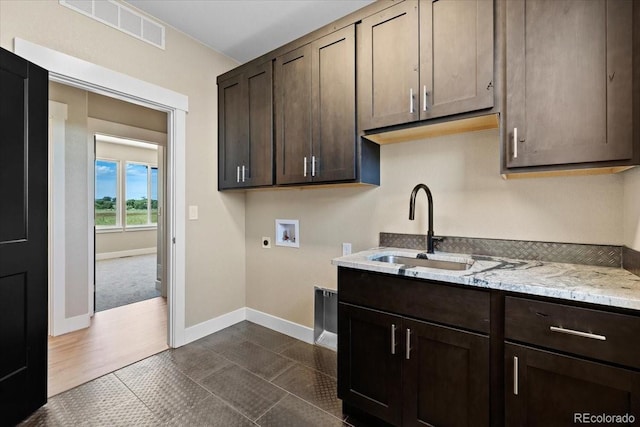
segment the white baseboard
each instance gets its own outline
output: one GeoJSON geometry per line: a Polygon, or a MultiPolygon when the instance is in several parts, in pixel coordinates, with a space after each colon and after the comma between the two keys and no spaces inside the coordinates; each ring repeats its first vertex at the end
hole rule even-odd
{"type": "Polygon", "coordinates": [[[185,344],[192,342],[240,322],[244,320],[247,320],[273,330],[311,344],[314,344],[314,333],[313,329],[248,307],[243,307],[231,312],[190,327],[185,329],[185,344]]]}
{"type": "Polygon", "coordinates": [[[260,325],[284,334],[300,340],[310,344],[314,344],[314,331],[313,329],[272,315],[246,307],[246,320],[247,320],[260,325]]]}
{"type": "Polygon", "coordinates": [[[185,328],[184,335],[185,340],[184,344],[187,344],[240,322],[246,319],[246,309],[244,307],[193,326],[185,328]]]}
{"type": "Polygon", "coordinates": [[[113,252],[100,253],[96,253],[96,260],[101,260],[118,258],[141,255],[153,254],[157,253],[157,247],[151,247],[149,248],[144,248],[113,252]]]}
{"type": "Polygon", "coordinates": [[[52,332],[52,336],[57,336],[76,331],[82,329],[84,329],[90,326],[90,318],[89,314],[85,314],[77,316],[70,318],[60,319],[56,324],[56,326],[52,332]]]}

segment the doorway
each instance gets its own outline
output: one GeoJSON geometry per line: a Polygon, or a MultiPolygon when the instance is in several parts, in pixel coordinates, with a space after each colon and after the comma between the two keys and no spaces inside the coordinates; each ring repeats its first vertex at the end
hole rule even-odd
{"type": "MultiPolygon", "coordinates": [[[[67,113],[62,133],[50,132],[51,145],[58,155],[52,157],[53,184],[50,194],[54,215],[51,229],[55,231],[58,223],[63,223],[63,251],[73,255],[61,261],[64,293],[62,307],[51,307],[53,319],[63,310],[63,315],[69,314],[70,305],[84,302],[86,310],[95,315],[77,331],[49,338],[49,395],[53,395],[168,348],[167,343],[167,293],[161,285],[166,283],[165,244],[165,154],[167,143],[166,114],[91,93],[85,90],[50,82],[50,99],[64,104],[67,113]],[[148,270],[149,281],[144,284],[153,291],[143,299],[135,287],[143,274],[141,266],[148,270]],[[119,263],[114,273],[118,277],[100,276],[100,263],[119,263]],[[108,286],[120,281],[119,287],[107,286],[100,292],[100,280],[108,286]],[[145,120],[145,114],[157,116],[154,131],[154,120],[145,120]],[[70,277],[77,277],[80,287],[68,282],[70,277]],[[127,118],[117,117],[124,110],[128,110],[127,118]],[[141,256],[147,261],[144,266],[138,261],[141,256]],[[159,301],[145,301],[154,296],[159,301]],[[55,159],[62,161],[62,169],[55,159]],[[57,203],[62,209],[54,209],[57,203]]],[[[54,288],[52,300],[61,300],[54,288]]],[[[51,254],[58,257],[52,247],[51,254]]]]}

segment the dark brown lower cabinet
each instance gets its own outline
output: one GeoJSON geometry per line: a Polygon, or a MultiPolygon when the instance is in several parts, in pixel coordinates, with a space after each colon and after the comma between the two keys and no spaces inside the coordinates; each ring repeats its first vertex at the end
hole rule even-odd
{"type": "Polygon", "coordinates": [[[507,343],[505,347],[505,388],[506,426],[573,426],[581,424],[612,425],[635,425],[640,422],[640,373],[635,371],[515,344],[507,343]]]}
{"type": "Polygon", "coordinates": [[[339,303],[338,364],[338,395],[349,407],[355,407],[388,423],[399,426],[489,426],[489,336],[473,333],[350,304],[339,303]]]}

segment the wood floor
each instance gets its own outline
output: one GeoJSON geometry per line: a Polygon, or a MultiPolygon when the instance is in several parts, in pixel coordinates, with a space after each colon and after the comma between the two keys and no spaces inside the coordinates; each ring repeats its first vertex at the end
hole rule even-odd
{"type": "Polygon", "coordinates": [[[91,327],[56,337],[49,337],[48,346],[48,396],[50,397],[167,349],[167,308],[166,299],[159,297],[96,313],[92,320],[91,327]]]}

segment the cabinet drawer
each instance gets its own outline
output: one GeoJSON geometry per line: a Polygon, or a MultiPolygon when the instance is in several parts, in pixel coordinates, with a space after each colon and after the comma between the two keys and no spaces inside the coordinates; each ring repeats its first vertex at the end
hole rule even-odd
{"type": "Polygon", "coordinates": [[[593,309],[582,308],[515,297],[505,297],[505,339],[512,340],[567,352],[592,358],[637,368],[640,368],[640,342],[637,338],[640,333],[640,317],[614,313],[593,309]]]}
{"type": "Polygon", "coordinates": [[[490,297],[487,291],[457,287],[420,279],[415,279],[340,267],[338,273],[338,301],[350,303],[412,317],[485,333],[489,334],[490,302],[490,297]]]}

